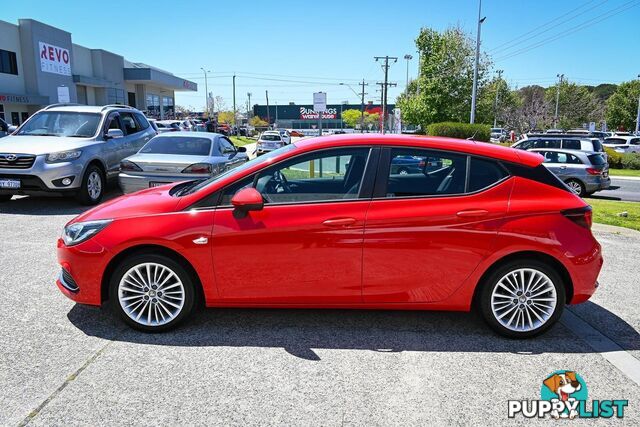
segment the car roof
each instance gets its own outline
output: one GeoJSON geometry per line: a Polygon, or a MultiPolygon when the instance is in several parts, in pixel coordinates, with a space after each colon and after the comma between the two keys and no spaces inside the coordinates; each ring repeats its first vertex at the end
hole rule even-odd
{"type": "Polygon", "coordinates": [[[638,138],[638,136],[632,135],[617,135],[615,136],[604,138],[605,144],[607,140],[620,140],[620,139],[629,141],[629,140],[633,139],[638,138]]]}
{"type": "Polygon", "coordinates": [[[46,107],[42,110],[51,111],[81,112],[90,113],[102,113],[106,111],[121,110],[129,110],[139,112],[137,109],[131,107],[125,106],[110,105],[100,106],[92,106],[76,104],[62,104],[58,105],[54,104],[46,107]]]}
{"type": "Polygon", "coordinates": [[[533,149],[527,150],[533,152],[538,152],[542,151],[547,152],[557,152],[568,153],[576,155],[586,155],[597,154],[601,155],[602,153],[600,152],[590,151],[571,149],[566,149],[546,148],[535,148],[537,149],[533,149]]]}
{"type": "Polygon", "coordinates": [[[218,133],[204,132],[180,131],[173,132],[167,132],[156,135],[156,138],[172,137],[179,136],[184,137],[201,138],[203,137],[213,139],[217,137],[221,137],[224,136],[218,133]]]}
{"type": "Polygon", "coordinates": [[[399,134],[339,134],[300,140],[294,144],[305,151],[318,149],[354,145],[372,145],[405,146],[457,152],[487,157],[510,162],[523,164],[527,166],[534,167],[542,163],[544,159],[540,154],[489,143],[442,137],[399,134]]]}

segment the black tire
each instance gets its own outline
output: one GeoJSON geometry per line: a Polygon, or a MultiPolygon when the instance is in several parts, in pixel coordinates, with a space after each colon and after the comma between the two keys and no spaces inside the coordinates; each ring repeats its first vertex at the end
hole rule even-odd
{"type": "Polygon", "coordinates": [[[403,167],[402,167],[398,169],[398,174],[404,175],[409,174],[409,170],[407,168],[403,167]]]}
{"type": "MultiPolygon", "coordinates": [[[[110,303],[114,311],[126,324],[135,329],[145,332],[160,332],[169,330],[174,328],[191,315],[194,308],[196,296],[194,281],[182,265],[173,259],[163,255],[148,253],[141,253],[132,256],[124,260],[115,270],[109,280],[109,295],[110,303]],[[160,265],[172,271],[179,279],[182,284],[183,290],[183,301],[182,308],[176,312],[174,317],[166,323],[154,325],[149,324],[145,324],[143,317],[141,321],[137,321],[130,316],[122,305],[119,297],[120,283],[127,272],[135,267],[146,263],[151,263],[160,265]]],[[[159,296],[162,288],[158,288],[157,293],[159,296]]],[[[146,300],[149,301],[151,297],[147,296],[146,300]]],[[[158,311],[160,314],[160,308],[158,305],[158,311]]],[[[141,311],[145,312],[144,307],[141,311]]],[[[166,305],[171,309],[173,307],[166,305]]],[[[151,306],[148,311],[151,312],[151,306]]],[[[160,319],[159,315],[156,319],[160,319]]]]}
{"type": "Polygon", "coordinates": [[[12,198],[14,196],[10,195],[0,195],[0,203],[7,202],[9,202],[12,198]]]}
{"type": "Polygon", "coordinates": [[[586,189],[583,183],[580,181],[576,179],[570,179],[566,181],[566,184],[571,188],[574,193],[580,197],[585,197],[587,196],[586,189]]]}
{"type": "Polygon", "coordinates": [[[89,165],[86,170],[82,180],[81,186],[76,196],[77,201],[84,205],[97,205],[102,201],[106,185],[105,177],[103,171],[95,165],[89,165]],[[89,181],[97,178],[100,180],[100,189],[99,193],[95,198],[89,187],[89,181]]]}
{"type": "MultiPolygon", "coordinates": [[[[530,338],[542,334],[554,325],[560,317],[564,308],[566,301],[565,285],[557,271],[546,263],[533,259],[522,259],[509,262],[493,271],[486,279],[483,284],[478,302],[480,311],[486,322],[493,330],[505,337],[519,339],[530,338]],[[513,330],[503,325],[496,316],[505,313],[511,306],[500,308],[500,314],[496,315],[492,309],[492,295],[500,280],[509,273],[523,268],[535,270],[542,273],[549,279],[555,291],[556,303],[552,313],[544,322],[534,328],[526,327],[530,330],[513,330]]],[[[513,304],[516,311],[521,309],[520,305],[524,306],[529,303],[518,300],[508,304],[513,304]]],[[[551,290],[541,297],[549,297],[552,292],[551,290]]],[[[523,325],[525,324],[525,317],[523,313],[523,325]]],[[[535,316],[529,316],[535,321],[535,316]]],[[[526,313],[527,308],[522,307],[526,313]]],[[[510,316],[513,312],[507,315],[510,316]]]]}

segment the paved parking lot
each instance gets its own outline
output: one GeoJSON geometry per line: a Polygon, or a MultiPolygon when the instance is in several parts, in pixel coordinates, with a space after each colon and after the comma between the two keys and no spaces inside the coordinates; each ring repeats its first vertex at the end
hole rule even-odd
{"type": "Polygon", "coordinates": [[[74,305],[59,292],[53,283],[58,270],[55,258],[55,242],[64,223],[83,210],[67,199],[22,198],[0,206],[0,282],[3,286],[0,301],[0,425],[95,425],[99,424],[194,425],[228,424],[333,425],[375,425],[514,424],[507,417],[507,399],[538,399],[542,380],[556,369],[575,369],[587,382],[590,399],[629,399],[624,425],[640,424],[638,364],[640,357],[640,272],[636,264],[640,256],[640,233],[597,231],[606,259],[600,287],[592,301],[569,309],[561,323],[541,338],[525,341],[504,340],[488,330],[474,314],[382,311],[216,309],[205,311],[175,332],[147,335],[127,329],[106,311],[74,305]]]}

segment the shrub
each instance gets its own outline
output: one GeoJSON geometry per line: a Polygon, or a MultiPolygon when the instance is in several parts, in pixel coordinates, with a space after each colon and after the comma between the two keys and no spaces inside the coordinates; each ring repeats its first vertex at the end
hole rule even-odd
{"type": "Polygon", "coordinates": [[[608,161],[610,169],[611,168],[620,169],[623,167],[622,164],[622,154],[621,154],[610,148],[606,147],[605,146],[605,151],[608,157],[608,161]]]}
{"type": "Polygon", "coordinates": [[[470,138],[479,141],[489,142],[490,138],[490,126],[488,125],[451,122],[443,122],[439,123],[434,123],[427,126],[427,135],[436,136],[440,136],[464,139],[470,138]]]}
{"type": "Polygon", "coordinates": [[[634,153],[627,153],[621,155],[621,161],[623,169],[629,169],[640,170],[640,154],[634,153]]]}

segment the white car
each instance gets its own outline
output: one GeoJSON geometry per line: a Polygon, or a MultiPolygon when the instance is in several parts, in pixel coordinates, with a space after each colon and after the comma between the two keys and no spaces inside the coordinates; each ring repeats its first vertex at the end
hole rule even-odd
{"type": "Polygon", "coordinates": [[[640,153],[640,136],[614,136],[616,137],[605,138],[603,145],[606,147],[611,148],[615,151],[619,153],[640,153]]]}
{"type": "Polygon", "coordinates": [[[264,131],[260,136],[257,142],[256,148],[256,152],[257,156],[261,155],[274,150],[280,148],[286,144],[281,135],[279,131],[264,131]]]}
{"type": "Polygon", "coordinates": [[[282,139],[285,143],[286,144],[290,144],[291,142],[291,135],[289,131],[284,129],[279,129],[278,132],[279,132],[282,139]]]}

